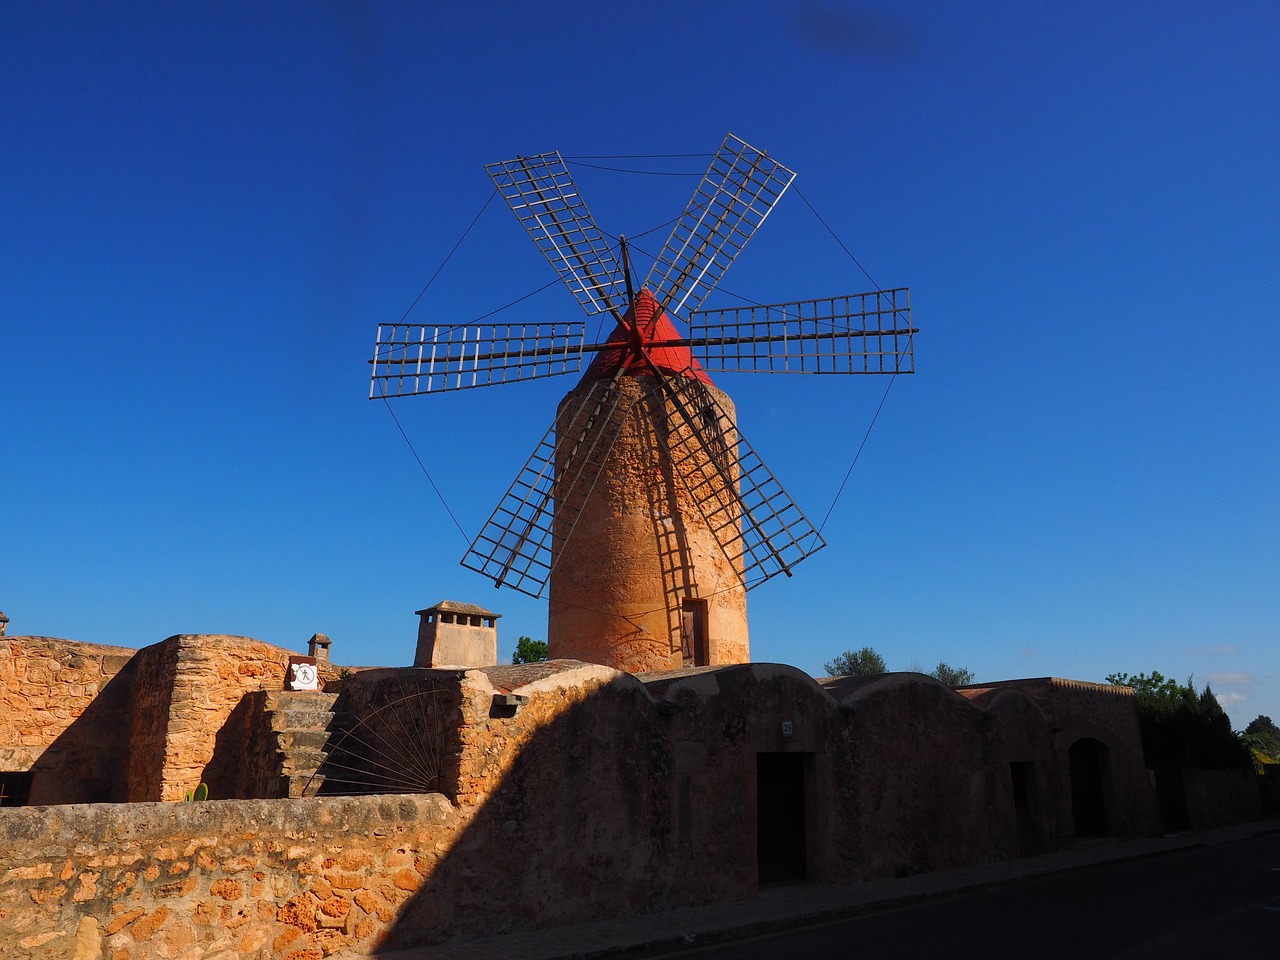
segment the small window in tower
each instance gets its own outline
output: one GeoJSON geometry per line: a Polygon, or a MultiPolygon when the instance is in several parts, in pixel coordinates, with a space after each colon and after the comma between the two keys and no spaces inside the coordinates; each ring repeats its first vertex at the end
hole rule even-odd
{"type": "Polygon", "coordinates": [[[695,598],[683,598],[681,604],[681,641],[686,661],[696,666],[705,666],[711,664],[708,641],[707,601],[695,598]]]}

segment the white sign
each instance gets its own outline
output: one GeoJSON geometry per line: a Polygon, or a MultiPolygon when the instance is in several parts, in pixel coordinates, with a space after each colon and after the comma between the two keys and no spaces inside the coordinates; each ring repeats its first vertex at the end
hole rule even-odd
{"type": "Polygon", "coordinates": [[[317,665],[312,663],[296,663],[290,663],[290,689],[295,690],[319,690],[319,681],[317,665]]]}

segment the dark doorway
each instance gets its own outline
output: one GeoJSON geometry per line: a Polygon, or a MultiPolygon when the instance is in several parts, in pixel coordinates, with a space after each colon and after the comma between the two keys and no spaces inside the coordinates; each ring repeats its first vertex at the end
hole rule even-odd
{"type": "Polygon", "coordinates": [[[1035,762],[1011,762],[1010,766],[1019,854],[1024,856],[1044,852],[1046,847],[1037,824],[1039,809],[1035,762]]]}
{"type": "Polygon", "coordinates": [[[1100,742],[1091,738],[1081,738],[1069,748],[1069,760],[1071,783],[1072,811],[1076,837],[1105,836],[1107,832],[1107,822],[1105,796],[1105,770],[1107,759],[1107,748],[1100,742]]]}
{"type": "Polygon", "coordinates": [[[760,886],[802,881],[806,880],[805,781],[805,753],[758,753],[757,758],[757,855],[760,886]]]}
{"type": "Polygon", "coordinates": [[[0,807],[15,807],[27,805],[30,793],[33,776],[30,772],[0,772],[0,807]]]}
{"type": "Polygon", "coordinates": [[[692,657],[692,664],[696,666],[710,665],[707,622],[707,600],[685,597],[682,601],[681,619],[682,641],[686,655],[692,657]]]}

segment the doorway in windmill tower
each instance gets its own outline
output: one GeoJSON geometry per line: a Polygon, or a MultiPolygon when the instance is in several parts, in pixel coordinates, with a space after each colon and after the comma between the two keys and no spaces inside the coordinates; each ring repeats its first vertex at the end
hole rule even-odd
{"type": "Polygon", "coordinates": [[[806,753],[757,753],[757,853],[759,885],[763,886],[805,881],[807,877],[805,767],[806,753]]]}
{"type": "Polygon", "coordinates": [[[683,654],[686,662],[694,666],[705,666],[710,664],[707,617],[707,600],[686,597],[681,600],[681,627],[683,654]]]}

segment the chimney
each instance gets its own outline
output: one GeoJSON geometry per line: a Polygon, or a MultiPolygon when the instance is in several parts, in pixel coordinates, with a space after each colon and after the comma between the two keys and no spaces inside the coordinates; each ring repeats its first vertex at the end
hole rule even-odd
{"type": "Polygon", "coordinates": [[[497,664],[497,639],[496,620],[502,616],[476,605],[445,600],[433,606],[416,612],[420,618],[418,637],[414,666],[431,668],[444,666],[469,668],[491,666],[497,664]]]}
{"type": "Polygon", "coordinates": [[[329,650],[331,643],[330,638],[326,635],[322,633],[315,633],[310,639],[308,643],[308,656],[313,658],[319,663],[329,662],[330,658],[329,650]]]}

